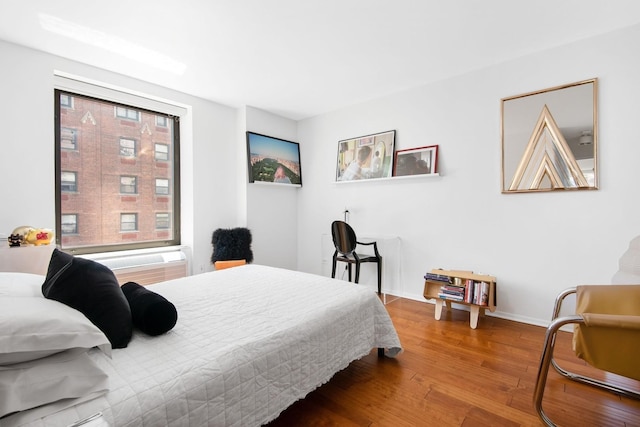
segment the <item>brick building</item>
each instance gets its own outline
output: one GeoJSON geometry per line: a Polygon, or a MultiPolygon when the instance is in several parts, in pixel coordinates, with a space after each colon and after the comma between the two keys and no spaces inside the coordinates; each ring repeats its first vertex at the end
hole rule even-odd
{"type": "Polygon", "coordinates": [[[173,120],[168,116],[71,94],[60,92],[60,173],[61,240],[62,248],[118,244],[171,239],[173,223],[173,120]]]}

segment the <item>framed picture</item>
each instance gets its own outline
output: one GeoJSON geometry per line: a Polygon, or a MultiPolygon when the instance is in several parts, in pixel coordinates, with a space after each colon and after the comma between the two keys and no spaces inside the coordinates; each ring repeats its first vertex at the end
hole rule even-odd
{"type": "Polygon", "coordinates": [[[264,135],[247,131],[247,148],[248,162],[249,182],[253,183],[257,182],[270,183],[281,185],[290,185],[299,187],[302,185],[301,172],[300,151],[298,143],[264,135]]]}
{"type": "Polygon", "coordinates": [[[599,81],[596,78],[541,90],[502,99],[502,193],[540,192],[570,190],[594,190],[598,188],[597,88],[599,81]]]}
{"type": "Polygon", "coordinates": [[[396,151],[394,166],[394,176],[401,176],[425,174],[433,174],[437,173],[438,145],[427,146],[396,151]]]}
{"type": "Polygon", "coordinates": [[[392,177],[391,176],[393,169],[393,158],[395,139],[395,130],[358,137],[339,141],[338,148],[336,175],[336,181],[349,181],[392,177]]]}

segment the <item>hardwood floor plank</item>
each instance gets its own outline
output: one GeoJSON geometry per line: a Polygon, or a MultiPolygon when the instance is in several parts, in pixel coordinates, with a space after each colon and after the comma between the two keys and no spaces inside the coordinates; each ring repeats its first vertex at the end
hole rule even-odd
{"type": "MultiPolygon", "coordinates": [[[[542,425],[534,411],[532,399],[545,332],[544,328],[487,316],[481,317],[475,330],[469,328],[469,312],[444,309],[441,320],[434,320],[434,305],[400,298],[386,304],[405,351],[394,359],[378,358],[375,350],[335,375],[333,379],[290,407],[271,423],[269,427],[292,426],[366,426],[371,427],[394,426],[462,426],[466,427],[499,426],[509,427],[542,425]]],[[[640,427],[640,401],[626,398],[566,379],[551,369],[548,379],[543,406],[548,415],[560,426],[603,426],[640,427]]],[[[576,357],[572,350],[570,333],[561,332],[556,339],[555,357],[563,367],[585,374],[605,377],[576,357]]],[[[620,384],[640,391],[640,383],[608,374],[620,384]]]]}

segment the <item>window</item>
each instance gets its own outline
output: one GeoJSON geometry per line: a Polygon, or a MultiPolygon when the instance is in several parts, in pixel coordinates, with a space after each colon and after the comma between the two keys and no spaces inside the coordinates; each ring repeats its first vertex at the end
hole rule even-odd
{"type": "Polygon", "coordinates": [[[138,231],[138,215],[135,213],[121,213],[120,216],[120,230],[124,232],[134,231],[138,231]]]}
{"type": "Polygon", "coordinates": [[[68,150],[77,150],[77,134],[76,130],[69,128],[61,128],[61,137],[60,135],[61,143],[61,148],[68,150]]]}
{"type": "Polygon", "coordinates": [[[75,172],[63,171],[61,174],[61,191],[66,192],[77,192],[77,173],[75,172]]]}
{"type": "Polygon", "coordinates": [[[120,155],[124,157],[128,157],[132,158],[136,157],[136,141],[132,139],[120,138],[120,155]]]}
{"type": "Polygon", "coordinates": [[[115,107],[116,117],[121,118],[138,121],[140,121],[140,111],[131,108],[127,108],[122,106],[117,106],[115,107]]]}
{"type": "Polygon", "coordinates": [[[137,177],[133,176],[120,176],[120,192],[124,194],[137,194],[137,177]]]}
{"type": "Polygon", "coordinates": [[[163,213],[156,213],[156,229],[161,230],[171,229],[170,228],[170,214],[165,212],[161,212],[163,213]]]}
{"type": "Polygon", "coordinates": [[[78,218],[77,214],[65,214],[61,216],[61,227],[60,227],[62,235],[78,234],[78,218]]]}
{"type": "Polygon", "coordinates": [[[155,151],[155,159],[159,161],[165,161],[169,160],[169,146],[166,144],[156,143],[154,153],[155,151]]]}
{"type": "Polygon", "coordinates": [[[156,116],[156,126],[165,127],[167,127],[168,120],[166,116],[156,116]]]}
{"type": "Polygon", "coordinates": [[[69,95],[65,94],[64,94],[60,96],[60,105],[64,108],[68,108],[73,109],[73,97],[69,95]]]}
{"type": "MultiPolygon", "coordinates": [[[[141,108],[136,96],[128,94],[127,103],[110,101],[120,99],[121,92],[107,94],[100,92],[108,101],[88,92],[92,86],[87,83],[75,93],[68,90],[56,90],[55,116],[56,188],[56,229],[60,230],[56,242],[60,248],[79,254],[180,245],[180,182],[179,153],[180,111],[178,107],[169,105],[166,114],[162,110],[166,104],[140,101],[141,108]],[[166,125],[161,132],[147,132],[156,125],[158,116],[166,117],[166,125]],[[72,100],[74,110],[61,113],[64,104],[72,100]],[[111,109],[117,113],[113,114],[99,113],[111,109]],[[82,119],[91,113],[92,121],[82,119]],[[149,105],[160,110],[147,110],[149,105]],[[156,157],[163,159],[158,163],[156,157]]],[[[58,84],[68,87],[74,82],[64,81],[58,84]]]]}
{"type": "Polygon", "coordinates": [[[157,178],[156,181],[155,190],[156,194],[161,195],[168,195],[169,193],[169,181],[170,180],[166,179],[157,178]]]}

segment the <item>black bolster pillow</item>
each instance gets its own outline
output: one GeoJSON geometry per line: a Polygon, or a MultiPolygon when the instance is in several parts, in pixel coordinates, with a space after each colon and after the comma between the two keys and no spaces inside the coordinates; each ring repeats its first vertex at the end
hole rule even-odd
{"type": "Polygon", "coordinates": [[[133,326],[145,333],[152,336],[160,335],[172,329],[176,324],[178,315],[175,306],[164,297],[134,282],[126,282],[121,288],[130,305],[132,316],[133,326]]]}

